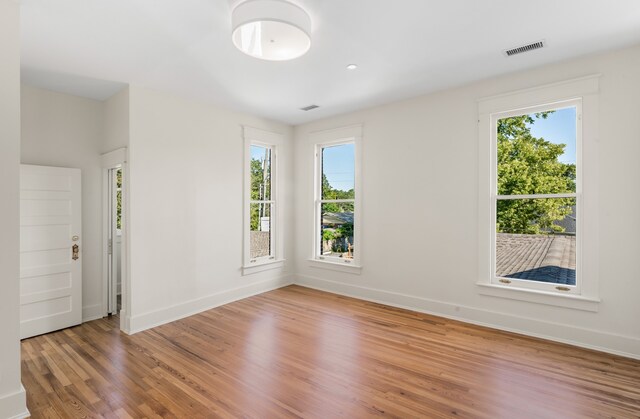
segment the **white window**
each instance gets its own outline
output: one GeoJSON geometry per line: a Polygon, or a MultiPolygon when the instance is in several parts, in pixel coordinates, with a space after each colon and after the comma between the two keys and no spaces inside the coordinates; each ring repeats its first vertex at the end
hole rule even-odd
{"type": "Polygon", "coordinates": [[[281,135],[246,127],[244,131],[245,143],[245,171],[244,250],[244,274],[280,266],[282,261],[278,218],[277,181],[278,177],[276,156],[277,144],[281,142],[281,135]]]}
{"type": "Polygon", "coordinates": [[[317,141],[315,146],[316,170],[315,182],[314,253],[314,261],[353,266],[358,269],[360,265],[361,246],[360,239],[360,168],[359,159],[361,134],[361,127],[357,126],[314,134],[317,141]]]}
{"type": "Polygon", "coordinates": [[[597,170],[596,130],[598,78],[591,77],[487,99],[480,102],[480,208],[480,272],[481,293],[492,295],[590,310],[597,310],[597,233],[595,223],[587,221],[597,217],[597,183],[591,183],[597,170]]]}
{"type": "Polygon", "coordinates": [[[497,284],[555,292],[580,294],[581,273],[579,264],[582,214],[581,195],[581,166],[578,152],[581,148],[581,98],[552,104],[492,114],[492,216],[492,281],[497,284]]]}

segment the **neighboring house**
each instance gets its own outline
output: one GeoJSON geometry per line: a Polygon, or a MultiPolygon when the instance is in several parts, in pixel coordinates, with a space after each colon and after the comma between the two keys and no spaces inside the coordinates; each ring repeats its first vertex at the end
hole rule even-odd
{"type": "Polygon", "coordinates": [[[563,219],[555,222],[554,224],[561,227],[565,228],[564,234],[575,234],[576,230],[576,205],[572,206],[572,211],[570,215],[568,215],[563,219]]]}
{"type": "Polygon", "coordinates": [[[539,234],[520,234],[496,233],[496,276],[503,277],[571,285],[576,285],[576,237],[571,235],[539,234]]]}
{"type": "Polygon", "coordinates": [[[354,216],[353,212],[342,212],[338,213],[325,213],[322,217],[322,221],[323,227],[335,228],[341,225],[350,223],[353,224],[354,220],[354,216]]]}
{"type": "MultiPolygon", "coordinates": [[[[353,250],[352,246],[354,241],[353,236],[347,237],[338,237],[328,240],[323,240],[323,248],[322,250],[323,254],[336,253],[341,253],[344,257],[351,258],[353,250]]],[[[323,231],[334,231],[345,224],[349,224],[353,225],[354,221],[354,216],[353,212],[342,212],[338,213],[325,213],[322,217],[322,227],[323,231]]]]}

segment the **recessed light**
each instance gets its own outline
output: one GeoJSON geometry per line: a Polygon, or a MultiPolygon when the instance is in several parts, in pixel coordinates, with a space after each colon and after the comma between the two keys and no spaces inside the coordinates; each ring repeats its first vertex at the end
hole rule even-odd
{"type": "Polygon", "coordinates": [[[345,67],[349,70],[354,70],[358,68],[359,67],[355,64],[350,64],[345,67]]]}

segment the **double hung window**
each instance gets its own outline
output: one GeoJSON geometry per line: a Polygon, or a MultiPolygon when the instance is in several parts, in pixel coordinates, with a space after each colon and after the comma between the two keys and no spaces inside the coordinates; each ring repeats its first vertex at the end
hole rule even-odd
{"type": "Polygon", "coordinates": [[[598,311],[598,253],[598,130],[599,76],[595,75],[504,94],[479,100],[479,115],[478,184],[479,188],[478,289],[481,294],[590,311],[598,311]]]}
{"type": "Polygon", "coordinates": [[[496,114],[492,115],[493,151],[492,224],[493,238],[493,281],[498,284],[565,293],[580,293],[580,272],[578,263],[581,217],[580,162],[578,158],[581,141],[581,100],[572,100],[563,102],[496,114]]]}
{"type": "Polygon", "coordinates": [[[244,220],[243,275],[283,266],[282,233],[281,213],[278,200],[278,176],[277,153],[281,148],[284,141],[282,135],[249,127],[243,127],[245,144],[244,179],[244,220]]]}
{"type": "Polygon", "coordinates": [[[361,195],[360,178],[361,126],[353,126],[313,134],[315,150],[316,167],[314,209],[314,261],[321,262],[344,265],[348,272],[357,273],[360,266],[361,252],[360,201],[361,195]]]}

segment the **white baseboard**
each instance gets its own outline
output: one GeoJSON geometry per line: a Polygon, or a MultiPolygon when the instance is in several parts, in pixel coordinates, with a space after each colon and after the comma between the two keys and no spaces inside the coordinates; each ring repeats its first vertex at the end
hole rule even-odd
{"type": "Polygon", "coordinates": [[[550,322],[483,309],[462,306],[446,302],[439,301],[393,292],[347,284],[305,275],[297,275],[295,283],[298,285],[378,303],[425,313],[473,324],[550,340],[636,359],[640,359],[640,339],[632,336],[626,336],[550,322]]]}
{"type": "Polygon", "coordinates": [[[21,384],[21,389],[15,392],[0,396],[0,418],[15,419],[21,419],[31,416],[26,406],[26,393],[24,388],[21,384]]]}
{"type": "Polygon", "coordinates": [[[229,303],[245,298],[289,285],[293,284],[291,275],[281,277],[253,283],[248,285],[224,291],[171,306],[166,308],[129,317],[126,318],[125,323],[126,328],[122,328],[125,333],[132,334],[180,319],[229,303]]]}
{"type": "Polygon", "coordinates": [[[84,306],[82,309],[82,321],[85,322],[98,319],[104,317],[103,308],[102,304],[96,304],[89,306],[84,306]]]}

